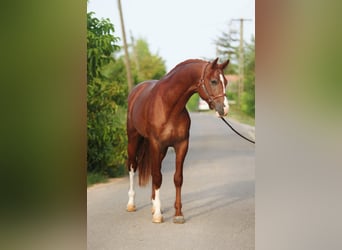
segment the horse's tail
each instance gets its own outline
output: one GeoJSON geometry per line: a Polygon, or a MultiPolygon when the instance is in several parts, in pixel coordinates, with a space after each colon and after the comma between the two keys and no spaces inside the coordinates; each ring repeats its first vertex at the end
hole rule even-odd
{"type": "Polygon", "coordinates": [[[139,186],[145,186],[148,184],[150,176],[151,176],[151,160],[150,162],[151,157],[150,152],[151,154],[149,147],[150,147],[148,139],[144,138],[142,143],[140,143],[140,144],[137,151],[137,167],[139,171],[139,186]]]}

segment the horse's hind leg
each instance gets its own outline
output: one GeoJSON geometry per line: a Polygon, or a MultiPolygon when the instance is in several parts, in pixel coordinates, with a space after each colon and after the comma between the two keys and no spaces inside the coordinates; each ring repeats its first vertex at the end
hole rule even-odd
{"type": "Polygon", "coordinates": [[[128,193],[129,200],[128,201],[127,206],[127,210],[128,212],[132,212],[136,211],[136,208],[134,200],[135,196],[134,185],[134,171],[132,168],[129,173],[130,183],[130,187],[128,193]]]}
{"type": "Polygon", "coordinates": [[[155,223],[162,223],[163,221],[163,217],[161,209],[160,192],[160,188],[162,183],[161,164],[161,163],[165,156],[167,151],[167,148],[163,149],[161,149],[157,146],[153,146],[151,142],[151,147],[150,149],[152,154],[150,155],[153,157],[152,166],[152,215],[153,213],[152,222],[155,223]]]}
{"type": "Polygon", "coordinates": [[[135,131],[131,131],[128,135],[128,155],[127,166],[129,170],[129,175],[130,185],[128,193],[128,198],[129,198],[127,206],[127,210],[128,212],[132,212],[136,211],[136,208],[134,200],[135,196],[134,185],[134,175],[137,168],[136,153],[140,143],[141,143],[141,138],[139,134],[135,131]]]}

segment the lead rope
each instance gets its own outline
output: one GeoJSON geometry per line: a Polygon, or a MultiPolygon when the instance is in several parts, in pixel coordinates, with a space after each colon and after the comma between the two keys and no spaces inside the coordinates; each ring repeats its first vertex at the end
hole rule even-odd
{"type": "Polygon", "coordinates": [[[227,125],[238,135],[244,139],[254,144],[255,144],[255,141],[251,140],[252,139],[247,138],[234,129],[223,117],[220,117],[223,121],[227,125]]]}

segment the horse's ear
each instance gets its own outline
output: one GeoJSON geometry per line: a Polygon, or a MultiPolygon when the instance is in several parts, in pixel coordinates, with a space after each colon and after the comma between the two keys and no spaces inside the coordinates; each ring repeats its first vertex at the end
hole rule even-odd
{"type": "Polygon", "coordinates": [[[229,58],[227,61],[223,63],[219,66],[222,70],[226,68],[230,61],[229,58]]]}
{"type": "Polygon", "coordinates": [[[216,66],[219,58],[217,57],[211,64],[211,68],[214,69],[216,66]]]}

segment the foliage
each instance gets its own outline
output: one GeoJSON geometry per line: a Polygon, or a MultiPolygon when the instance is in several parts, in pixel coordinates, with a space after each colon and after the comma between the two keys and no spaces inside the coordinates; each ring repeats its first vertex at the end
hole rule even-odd
{"type": "Polygon", "coordinates": [[[195,94],[191,96],[186,105],[186,108],[191,112],[198,111],[199,96],[196,92],[195,94]]]}
{"type": "Polygon", "coordinates": [[[152,54],[149,49],[148,43],[143,39],[138,39],[133,45],[133,52],[131,56],[133,75],[135,84],[146,80],[155,79],[159,79],[166,74],[166,68],[164,60],[157,54],[152,54]]]}
{"type": "Polygon", "coordinates": [[[242,94],[241,106],[241,110],[247,114],[253,117],[255,117],[255,40],[253,36],[251,42],[251,43],[246,45],[245,56],[245,66],[244,73],[245,71],[244,82],[244,91],[242,94]]]}
{"type": "Polygon", "coordinates": [[[229,59],[230,61],[229,65],[227,68],[226,73],[229,74],[237,74],[238,72],[238,62],[239,48],[238,43],[237,32],[234,30],[230,29],[229,32],[223,32],[220,36],[219,35],[215,41],[215,42],[217,49],[217,53],[221,56],[221,60],[225,60],[229,59]]]}
{"type": "Polygon", "coordinates": [[[107,176],[100,173],[94,172],[91,172],[87,173],[87,185],[88,187],[94,184],[99,183],[103,183],[108,182],[108,178],[107,176]]]}
{"type": "Polygon", "coordinates": [[[106,19],[99,20],[91,15],[95,14],[91,12],[87,14],[87,71],[87,129],[88,139],[87,162],[87,169],[91,172],[95,172],[108,175],[112,175],[120,172],[126,158],[126,149],[127,141],[125,131],[125,102],[127,94],[127,86],[122,82],[117,81],[118,79],[115,75],[115,70],[109,70],[109,67],[116,65],[112,54],[120,48],[115,44],[119,39],[113,36],[114,26],[106,19]]]}
{"type": "Polygon", "coordinates": [[[112,53],[120,48],[114,43],[118,41],[118,38],[113,36],[110,32],[114,32],[114,26],[110,23],[109,19],[104,19],[100,20],[94,17],[93,16],[94,12],[89,12],[91,13],[87,13],[87,76],[89,81],[96,77],[101,77],[101,70],[103,66],[107,64],[113,60],[112,53]]]}

